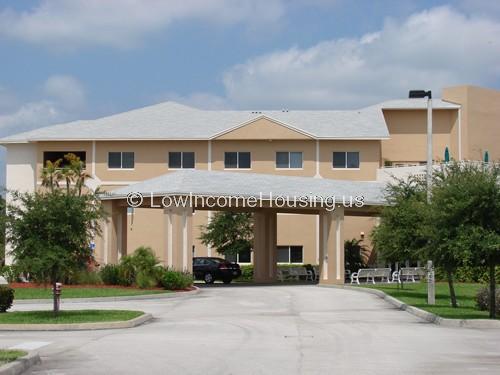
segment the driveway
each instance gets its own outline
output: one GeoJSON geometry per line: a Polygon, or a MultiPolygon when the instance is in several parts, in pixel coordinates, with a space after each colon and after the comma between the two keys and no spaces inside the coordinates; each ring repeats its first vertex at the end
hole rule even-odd
{"type": "MultiPolygon", "coordinates": [[[[407,313],[395,309],[377,297],[355,291],[303,285],[299,286],[255,286],[203,288],[201,294],[183,299],[66,304],[63,308],[117,308],[140,309],[154,314],[155,321],[133,329],[86,332],[7,332],[0,335],[0,347],[10,347],[16,345],[38,348],[43,360],[42,364],[33,368],[30,374],[239,374],[500,374],[500,331],[440,327],[420,320],[407,313]]],[[[38,306],[18,305],[16,309],[51,308],[47,305],[38,306]]]]}

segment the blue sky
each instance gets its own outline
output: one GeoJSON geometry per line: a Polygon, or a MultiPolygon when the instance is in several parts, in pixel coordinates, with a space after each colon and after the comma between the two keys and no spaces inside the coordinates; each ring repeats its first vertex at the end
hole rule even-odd
{"type": "Polygon", "coordinates": [[[0,0],[0,136],[49,124],[81,118],[93,118],[167,100],[174,100],[201,108],[267,109],[271,108],[330,109],[358,108],[388,99],[405,97],[409,88],[430,88],[437,92],[444,86],[470,83],[500,89],[500,2],[495,0],[426,1],[422,0],[169,0],[165,1],[147,0],[66,0],[10,1],[0,0]]]}

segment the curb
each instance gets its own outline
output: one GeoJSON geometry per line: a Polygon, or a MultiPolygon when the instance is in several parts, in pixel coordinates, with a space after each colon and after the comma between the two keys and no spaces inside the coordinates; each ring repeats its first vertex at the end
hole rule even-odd
{"type": "MultiPolygon", "coordinates": [[[[184,298],[193,295],[197,294],[201,291],[199,287],[195,287],[195,290],[178,292],[151,294],[128,296],[105,297],[83,298],[61,298],[61,304],[72,303],[106,302],[126,301],[143,300],[161,299],[174,298],[184,298]]],[[[52,299],[22,299],[18,300],[14,300],[14,305],[29,304],[41,304],[45,303],[52,304],[52,299]]]]}
{"type": "Polygon", "coordinates": [[[0,324],[0,331],[71,331],[94,330],[117,329],[132,328],[144,324],[144,323],[153,319],[152,313],[145,313],[144,314],[131,320],[123,321],[102,322],[88,323],[77,323],[55,324],[0,324]]]}
{"type": "Polygon", "coordinates": [[[28,352],[28,354],[15,360],[15,361],[8,363],[0,367],[0,375],[17,375],[21,374],[27,370],[31,367],[41,362],[38,352],[28,352]]]}
{"type": "Polygon", "coordinates": [[[400,310],[405,311],[413,315],[430,323],[446,327],[474,328],[475,329],[500,329],[500,320],[478,319],[453,319],[443,318],[437,315],[407,304],[379,290],[360,287],[353,287],[345,285],[344,286],[332,285],[320,285],[320,287],[334,288],[352,290],[375,295],[384,300],[393,306],[400,310]]]}

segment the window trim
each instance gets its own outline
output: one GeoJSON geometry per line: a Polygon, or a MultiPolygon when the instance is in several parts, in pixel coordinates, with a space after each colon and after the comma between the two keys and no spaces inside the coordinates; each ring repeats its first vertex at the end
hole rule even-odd
{"type": "Polygon", "coordinates": [[[114,171],[131,171],[135,170],[135,151],[108,151],[107,156],[107,170],[114,171]],[[124,152],[129,152],[134,154],[134,167],[132,168],[122,168],[124,167],[116,168],[114,167],[110,168],[109,165],[109,159],[110,153],[120,153],[120,164],[123,165],[123,153],[126,153],[124,152]]]}
{"type": "Polygon", "coordinates": [[[361,169],[360,167],[361,163],[361,157],[360,159],[361,152],[359,151],[333,151],[332,154],[332,159],[331,168],[332,170],[347,171],[357,171],[361,169]],[[348,164],[347,157],[347,153],[358,153],[358,160],[359,166],[355,168],[351,168],[347,167],[347,162],[348,164]],[[345,167],[334,167],[333,164],[334,153],[344,153],[345,155],[345,167]]]}
{"type": "Polygon", "coordinates": [[[224,166],[224,170],[252,170],[252,155],[251,151],[224,151],[224,161],[223,159],[224,166]],[[248,153],[250,157],[250,167],[247,168],[239,167],[239,154],[242,153],[248,153]],[[226,167],[225,159],[226,157],[226,153],[235,153],[237,154],[237,158],[236,161],[237,167],[226,167]]]}
{"type": "Polygon", "coordinates": [[[192,169],[196,169],[196,152],[192,151],[169,151],[167,154],[167,166],[168,170],[173,170],[192,169]],[[181,155],[181,167],[179,168],[171,168],[170,165],[170,153],[180,153],[181,155]],[[184,157],[184,153],[193,153],[194,166],[193,167],[185,168],[183,167],[184,157]]]}
{"type": "Polygon", "coordinates": [[[276,151],[275,154],[275,170],[304,170],[304,156],[302,151],[276,151]],[[293,153],[300,153],[301,155],[301,163],[302,167],[299,168],[295,167],[290,167],[290,159],[291,161],[290,154],[293,153]],[[279,153],[288,153],[288,167],[278,167],[277,164],[277,154],[279,153]]]}

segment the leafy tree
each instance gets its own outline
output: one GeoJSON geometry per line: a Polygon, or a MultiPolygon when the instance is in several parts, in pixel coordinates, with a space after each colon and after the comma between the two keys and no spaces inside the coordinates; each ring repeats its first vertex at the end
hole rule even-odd
{"type": "MultiPolygon", "coordinates": [[[[13,247],[12,254],[17,267],[23,272],[28,273],[38,281],[51,283],[53,287],[70,273],[83,268],[92,260],[92,253],[89,244],[92,237],[101,233],[100,227],[97,223],[106,216],[100,201],[95,193],[82,194],[81,188],[71,186],[72,177],[65,190],[59,189],[59,181],[64,174],[56,169],[61,163],[48,163],[42,172],[44,184],[47,189],[31,193],[11,192],[13,198],[12,203],[8,205],[6,220],[6,237],[13,247]]],[[[58,314],[56,298],[54,294],[54,313],[58,314]]]]}
{"type": "Polygon", "coordinates": [[[384,260],[388,262],[400,262],[404,260],[416,261],[422,259],[422,250],[428,243],[426,220],[427,215],[425,186],[422,181],[411,176],[408,180],[398,180],[394,183],[388,185],[385,192],[385,197],[388,203],[381,211],[380,221],[380,225],[376,226],[371,234],[373,243],[378,251],[378,255],[384,260]]]}
{"type": "MultiPolygon", "coordinates": [[[[489,277],[491,301],[490,306],[490,317],[495,318],[495,291],[496,287],[495,268],[500,262],[500,167],[496,165],[486,165],[474,163],[460,163],[452,162],[445,166],[435,174],[432,193],[431,214],[432,225],[430,233],[432,246],[428,246],[428,253],[433,260],[445,268],[450,279],[453,273],[459,265],[470,263],[482,267],[487,266],[489,270],[489,277]]],[[[456,307],[456,302],[453,292],[452,305],[456,307]]]]}
{"type": "Polygon", "coordinates": [[[251,250],[253,241],[253,225],[251,213],[241,213],[222,211],[216,213],[208,225],[202,227],[202,232],[200,237],[202,244],[215,248],[219,254],[236,254],[242,252],[251,250]]]}

